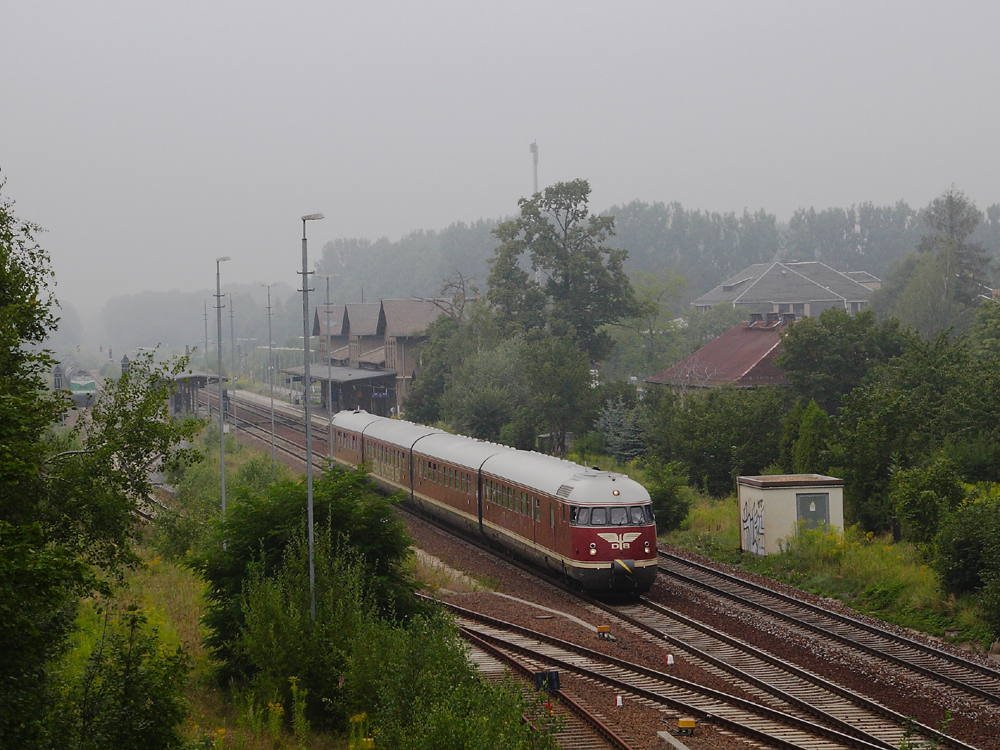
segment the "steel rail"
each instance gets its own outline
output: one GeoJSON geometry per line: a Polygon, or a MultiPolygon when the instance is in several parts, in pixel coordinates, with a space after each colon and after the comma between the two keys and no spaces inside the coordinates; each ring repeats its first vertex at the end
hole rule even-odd
{"type": "MultiPolygon", "coordinates": [[[[572,711],[587,723],[598,734],[619,750],[633,750],[633,748],[611,728],[577,701],[560,689],[550,692],[556,696],[572,711]]],[[[473,631],[466,629],[459,629],[462,637],[509,665],[525,676],[531,678],[534,673],[530,668],[473,631]]]]}
{"type": "MultiPolygon", "coordinates": [[[[768,604],[761,602],[690,575],[672,569],[660,563],[659,569],[662,573],[790,623],[896,665],[906,668],[954,688],[975,696],[994,706],[1000,705],[1000,695],[906,658],[819,624],[807,620],[768,604]]],[[[782,604],[803,609],[808,612],[852,627],[857,624],[857,620],[830,611],[731,575],[662,551],[659,554],[674,563],[685,565],[741,588],[748,589],[756,594],[769,597],[782,604]]],[[[920,652],[928,656],[941,657],[942,653],[924,645],[920,652]]],[[[876,628],[866,627],[861,631],[881,637],[887,633],[876,628]]],[[[954,666],[965,667],[965,660],[957,661],[945,657],[941,660],[954,666]]],[[[890,643],[896,639],[886,637],[890,643]]]]}
{"type": "MultiPolygon", "coordinates": [[[[852,747],[883,750],[888,746],[881,742],[873,743],[749,700],[724,693],[702,685],[574,643],[450,603],[439,601],[441,605],[468,620],[477,621],[495,629],[520,635],[578,655],[595,662],[606,664],[664,683],[730,706],[744,712],[852,747]]],[[[558,666],[572,672],[585,673],[589,676],[659,703],[670,702],[683,710],[697,712],[705,718],[730,722],[733,727],[742,727],[726,717],[644,689],[636,685],[536,651],[526,655],[545,661],[559,662],[558,666]]],[[[480,632],[481,637],[497,640],[506,648],[527,651],[532,650],[480,632]]],[[[768,739],[784,741],[768,734],[768,739]]]]}
{"type": "MultiPolygon", "coordinates": [[[[569,642],[442,601],[442,605],[454,611],[467,620],[476,621],[499,631],[516,634],[582,657],[596,663],[607,664],[617,668],[708,699],[761,719],[845,746],[876,750],[885,750],[885,743],[875,744],[758,703],[726,694],[707,687],[569,642]]],[[[577,673],[646,699],[682,710],[724,726],[730,730],[787,748],[800,748],[804,746],[748,725],[745,720],[738,721],[714,711],[655,692],[628,681],[576,664],[559,657],[480,631],[474,631],[480,636],[496,643],[502,648],[516,651],[541,663],[549,663],[571,672],[577,673]]]]}

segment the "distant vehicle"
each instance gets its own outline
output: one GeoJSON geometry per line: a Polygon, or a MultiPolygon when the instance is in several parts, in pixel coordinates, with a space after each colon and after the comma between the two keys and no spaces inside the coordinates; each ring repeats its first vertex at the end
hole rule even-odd
{"type": "Polygon", "coordinates": [[[649,589],[657,574],[656,531],[650,496],[643,486],[624,475],[593,469],[547,455],[481,441],[404,421],[376,416],[363,411],[343,411],[334,416],[334,456],[344,463],[366,466],[373,479],[388,488],[405,492],[410,503],[426,512],[561,575],[580,588],[596,593],[612,591],[643,592],[649,589]]]}
{"type": "Polygon", "coordinates": [[[82,370],[78,370],[71,373],[69,383],[71,395],[75,405],[78,407],[84,407],[92,405],[96,400],[98,392],[98,385],[93,375],[86,371],[82,370]]]}

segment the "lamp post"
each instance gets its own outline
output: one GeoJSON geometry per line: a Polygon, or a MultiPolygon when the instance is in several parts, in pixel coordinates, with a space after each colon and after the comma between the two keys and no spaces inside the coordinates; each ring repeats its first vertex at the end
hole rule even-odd
{"type": "Polygon", "coordinates": [[[233,376],[230,398],[233,412],[233,417],[234,447],[238,450],[238,433],[237,422],[236,401],[235,394],[236,390],[237,368],[237,356],[234,332],[234,302],[233,298],[235,293],[231,292],[228,294],[230,301],[231,347],[231,368],[233,376]]]}
{"type": "MultiPolygon", "coordinates": [[[[220,263],[231,260],[229,256],[216,258],[217,270],[217,290],[216,294],[217,324],[218,383],[219,387],[219,413],[220,447],[221,495],[221,510],[223,524],[225,520],[226,504],[225,465],[224,440],[225,434],[224,430],[226,415],[223,407],[222,366],[222,312],[223,306],[222,301],[220,263]]],[[[227,548],[224,537],[223,542],[223,549],[227,548]]]]}
{"type": "Polygon", "coordinates": [[[274,378],[273,359],[272,355],[273,351],[273,343],[271,325],[272,308],[270,297],[270,289],[273,284],[262,284],[261,286],[267,288],[267,306],[268,328],[268,366],[270,398],[271,440],[272,472],[275,467],[275,430],[274,407],[274,378]]]}
{"type": "Polygon", "coordinates": [[[333,460],[333,440],[332,417],[332,379],[330,378],[331,356],[330,309],[330,280],[339,278],[340,274],[324,274],[320,277],[325,279],[326,283],[326,300],[325,305],[327,349],[326,365],[327,369],[327,387],[328,391],[327,395],[328,417],[328,440],[329,458],[333,460]]]}
{"type": "Polygon", "coordinates": [[[309,277],[306,231],[306,222],[313,220],[320,220],[324,218],[322,213],[302,216],[303,231],[302,240],[302,276],[304,348],[304,376],[303,380],[304,390],[307,479],[307,507],[310,601],[310,609],[311,623],[315,624],[316,607],[315,592],[313,487],[311,413],[309,392],[310,384],[310,341],[309,298],[309,277]]]}

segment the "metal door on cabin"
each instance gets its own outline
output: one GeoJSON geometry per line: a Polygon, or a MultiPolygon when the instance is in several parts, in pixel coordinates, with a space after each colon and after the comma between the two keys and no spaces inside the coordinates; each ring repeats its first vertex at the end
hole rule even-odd
{"type": "Polygon", "coordinates": [[[818,528],[822,525],[829,525],[830,518],[829,513],[829,493],[804,493],[796,495],[797,505],[797,520],[805,529],[813,529],[818,528]]]}

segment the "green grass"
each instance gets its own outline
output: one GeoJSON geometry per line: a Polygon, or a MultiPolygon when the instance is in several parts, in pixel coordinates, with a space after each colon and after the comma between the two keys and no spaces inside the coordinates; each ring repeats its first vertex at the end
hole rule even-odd
{"type": "Polygon", "coordinates": [[[920,550],[908,542],[894,543],[890,537],[878,537],[849,527],[844,534],[809,531],[802,532],[784,546],[782,553],[765,557],[743,554],[739,548],[739,525],[736,497],[719,500],[699,496],[682,528],[661,538],[664,542],[700,553],[707,557],[782,581],[818,595],[838,599],[854,609],[898,625],[944,637],[947,630],[961,630],[952,640],[987,649],[991,641],[990,630],[971,597],[956,598],[945,595],[935,574],[928,566],[920,550]]]}

